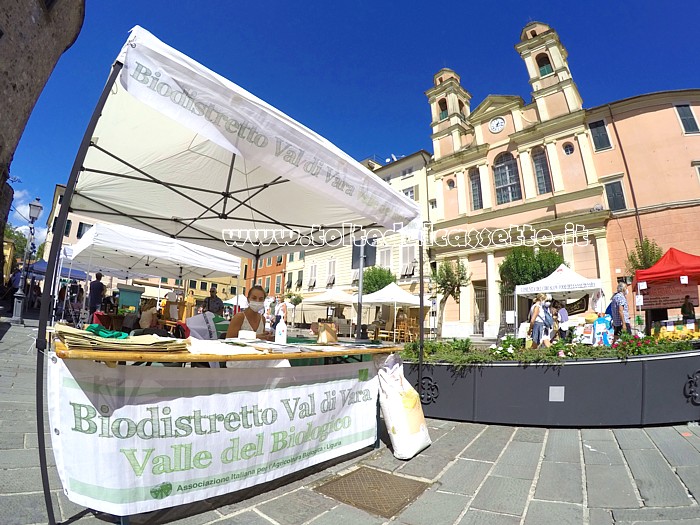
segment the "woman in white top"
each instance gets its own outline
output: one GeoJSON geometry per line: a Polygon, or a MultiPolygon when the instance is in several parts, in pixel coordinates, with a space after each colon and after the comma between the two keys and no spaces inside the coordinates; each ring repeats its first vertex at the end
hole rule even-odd
{"type": "Polygon", "coordinates": [[[240,331],[245,330],[252,331],[256,333],[259,339],[272,339],[272,334],[265,334],[265,321],[259,311],[264,308],[264,302],[266,294],[263,288],[258,285],[254,285],[249,291],[247,296],[248,300],[248,307],[242,311],[238,313],[232,318],[227,331],[226,338],[233,338],[238,337],[240,331]]]}
{"type": "Polygon", "coordinates": [[[157,315],[156,300],[154,299],[149,299],[144,303],[141,314],[139,322],[139,326],[143,329],[157,327],[158,323],[157,324],[158,319],[157,315]]]}

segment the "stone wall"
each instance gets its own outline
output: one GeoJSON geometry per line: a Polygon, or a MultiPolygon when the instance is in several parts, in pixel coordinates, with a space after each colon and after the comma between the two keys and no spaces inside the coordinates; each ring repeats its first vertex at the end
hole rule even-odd
{"type": "Polygon", "coordinates": [[[0,116],[0,185],[2,197],[0,204],[0,227],[4,231],[12,196],[12,190],[6,187],[14,153],[37,100],[62,53],[70,47],[76,39],[82,27],[85,10],[85,0],[3,0],[0,12],[0,116]]]}

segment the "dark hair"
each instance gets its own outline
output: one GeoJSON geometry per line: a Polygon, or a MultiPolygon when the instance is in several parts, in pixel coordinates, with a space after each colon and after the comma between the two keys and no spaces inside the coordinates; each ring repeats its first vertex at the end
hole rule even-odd
{"type": "Polygon", "coordinates": [[[96,280],[102,280],[100,279],[104,276],[103,275],[101,272],[97,272],[96,275],[96,280]]]}
{"type": "Polygon", "coordinates": [[[247,296],[247,298],[250,298],[251,293],[255,290],[259,290],[263,292],[264,296],[266,297],[267,295],[263,287],[259,285],[253,285],[249,290],[247,296]]]}

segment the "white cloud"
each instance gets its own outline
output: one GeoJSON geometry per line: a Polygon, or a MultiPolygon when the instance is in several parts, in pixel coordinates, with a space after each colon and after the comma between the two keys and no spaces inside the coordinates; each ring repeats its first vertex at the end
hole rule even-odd
{"type": "MultiPolygon", "coordinates": [[[[9,216],[9,221],[13,226],[18,227],[28,226],[23,230],[19,228],[26,235],[28,235],[29,210],[29,202],[34,200],[28,190],[16,190],[14,194],[12,206],[14,206],[9,216]]],[[[41,213],[35,224],[40,224],[42,217],[47,210],[44,208],[41,213]]],[[[39,229],[37,226],[37,233],[39,229]]]]}
{"type": "MultiPolygon", "coordinates": [[[[38,249],[39,245],[45,241],[48,229],[45,227],[39,226],[35,226],[34,239],[34,243],[38,249]]],[[[15,229],[20,232],[28,239],[29,237],[29,225],[23,225],[15,229]]]]}

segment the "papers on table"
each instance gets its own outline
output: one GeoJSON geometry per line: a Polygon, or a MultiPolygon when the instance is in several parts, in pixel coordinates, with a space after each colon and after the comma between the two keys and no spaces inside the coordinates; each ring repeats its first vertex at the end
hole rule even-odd
{"type": "Polygon", "coordinates": [[[104,338],[83,330],[78,329],[61,324],[55,324],[55,332],[59,338],[69,350],[103,350],[149,352],[183,352],[188,350],[185,340],[173,338],[165,338],[154,335],[147,335],[133,336],[123,339],[104,338]]]}
{"type": "Polygon", "coordinates": [[[196,339],[191,337],[186,340],[190,352],[194,354],[230,355],[260,354],[263,353],[252,346],[246,345],[239,345],[227,344],[222,340],[208,340],[196,339]]]}

